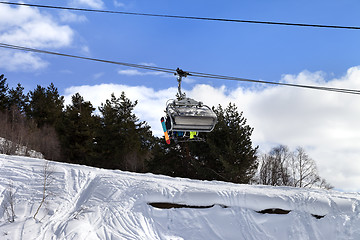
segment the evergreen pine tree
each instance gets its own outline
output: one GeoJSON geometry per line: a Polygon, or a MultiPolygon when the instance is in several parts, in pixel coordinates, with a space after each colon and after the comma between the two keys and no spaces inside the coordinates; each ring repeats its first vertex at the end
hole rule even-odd
{"type": "Polygon", "coordinates": [[[153,173],[158,174],[163,174],[168,176],[177,177],[187,177],[183,171],[183,158],[181,152],[181,147],[178,145],[167,145],[163,138],[159,138],[161,139],[157,139],[155,146],[152,151],[153,157],[147,161],[147,170],[153,173]]]}
{"type": "Polygon", "coordinates": [[[99,118],[98,116],[93,116],[93,112],[95,109],[90,102],[84,100],[82,96],[78,93],[72,96],[72,104],[67,106],[64,114],[63,125],[63,130],[61,135],[61,139],[64,158],[69,162],[91,165],[95,165],[95,163],[97,156],[95,152],[95,143],[96,133],[100,125],[99,118]]]}
{"type": "Polygon", "coordinates": [[[9,105],[8,103],[9,108],[14,108],[18,109],[21,113],[24,113],[25,111],[28,100],[27,96],[24,93],[24,88],[19,82],[17,86],[15,89],[13,88],[9,90],[9,105]]]}
{"type": "Polygon", "coordinates": [[[220,169],[220,174],[228,179],[232,182],[241,183],[249,183],[255,174],[257,169],[257,157],[256,153],[258,147],[253,148],[251,139],[251,135],[253,131],[253,128],[246,124],[246,119],[242,116],[243,112],[238,113],[236,105],[230,103],[226,109],[223,109],[220,105],[214,110],[218,118],[218,122],[213,132],[209,133],[206,138],[211,150],[217,161],[221,162],[222,168],[220,169]]]}
{"type": "Polygon", "coordinates": [[[3,74],[1,75],[0,76],[0,111],[5,111],[8,107],[8,100],[9,102],[8,93],[8,84],[6,82],[7,79],[5,78],[3,74]]]}
{"type": "Polygon", "coordinates": [[[39,128],[43,127],[44,125],[48,125],[53,126],[57,128],[58,121],[61,119],[63,111],[64,103],[64,97],[59,95],[58,90],[52,82],[47,88],[41,87],[39,84],[35,90],[28,93],[29,103],[26,109],[27,115],[30,118],[34,120],[39,128]]]}
{"type": "Polygon", "coordinates": [[[133,112],[134,108],[137,104],[137,101],[133,102],[125,96],[125,92],[122,92],[121,96],[117,99],[113,93],[110,100],[106,100],[106,103],[101,105],[102,106],[98,108],[102,115],[101,122],[101,131],[98,135],[98,146],[101,151],[102,156],[105,162],[101,165],[108,168],[114,168],[126,170],[139,171],[144,168],[144,158],[148,155],[152,136],[149,126],[144,122],[139,122],[139,120],[133,112]]]}
{"type": "Polygon", "coordinates": [[[55,160],[60,160],[60,140],[59,135],[61,135],[62,126],[61,126],[63,118],[64,97],[59,95],[57,88],[56,88],[52,82],[47,88],[41,87],[39,84],[34,91],[30,91],[27,96],[29,99],[28,103],[25,108],[26,115],[30,120],[34,121],[37,127],[40,131],[40,137],[38,145],[40,144],[39,151],[43,153],[45,158],[55,160]]]}

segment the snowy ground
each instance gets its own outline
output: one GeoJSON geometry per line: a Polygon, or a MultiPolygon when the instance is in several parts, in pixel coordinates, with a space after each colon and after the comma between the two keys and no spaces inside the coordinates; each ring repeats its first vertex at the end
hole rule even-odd
{"type": "Polygon", "coordinates": [[[333,191],[298,189],[293,188],[243,185],[219,182],[199,181],[147,174],[142,174],[105,170],[82,166],[59,163],[51,163],[53,180],[47,190],[51,193],[47,199],[46,204],[39,213],[36,221],[33,217],[42,197],[44,160],[24,157],[0,155],[0,239],[123,239],[266,239],[360,239],[360,193],[344,193],[333,191]],[[15,222],[9,223],[4,209],[8,202],[8,194],[11,189],[15,192],[15,222]],[[258,213],[268,209],[273,209],[284,214],[258,213]]]}

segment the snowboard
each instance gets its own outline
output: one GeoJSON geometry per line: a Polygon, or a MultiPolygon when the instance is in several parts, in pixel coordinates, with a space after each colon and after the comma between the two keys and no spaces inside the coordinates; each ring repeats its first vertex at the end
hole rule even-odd
{"type": "Polygon", "coordinates": [[[161,119],[161,121],[162,127],[164,132],[165,138],[167,144],[170,144],[170,140],[167,129],[165,124],[165,120],[163,116],[161,119]]]}

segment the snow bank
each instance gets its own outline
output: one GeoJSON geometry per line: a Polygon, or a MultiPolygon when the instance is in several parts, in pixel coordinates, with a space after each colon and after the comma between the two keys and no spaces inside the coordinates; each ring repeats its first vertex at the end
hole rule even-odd
{"type": "Polygon", "coordinates": [[[12,183],[15,194],[15,223],[6,222],[6,213],[0,209],[0,239],[176,239],[343,239],[360,239],[360,195],[356,193],[343,193],[334,191],[299,189],[283,187],[240,185],[215,181],[199,181],[148,174],[140,174],[118,171],[113,171],[61,163],[53,163],[53,182],[48,188],[50,194],[45,205],[41,210],[36,221],[32,217],[41,200],[43,179],[42,171],[44,164],[44,160],[15,156],[0,155],[0,201],[2,209],[7,200],[5,192],[9,190],[9,182],[12,183]],[[181,208],[163,209],[149,205],[149,203],[169,203],[181,205],[181,208]],[[262,214],[258,212],[266,209],[280,209],[289,211],[289,214],[262,214]],[[207,208],[194,208],[203,206],[207,208]]]}

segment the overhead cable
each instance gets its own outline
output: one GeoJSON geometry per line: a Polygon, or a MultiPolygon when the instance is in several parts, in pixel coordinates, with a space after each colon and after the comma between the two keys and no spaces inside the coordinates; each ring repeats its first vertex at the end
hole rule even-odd
{"type": "Polygon", "coordinates": [[[32,4],[26,3],[19,3],[0,1],[1,4],[4,4],[20,6],[25,6],[43,8],[55,9],[64,10],[79,11],[101,13],[106,13],[128,15],[155,17],[169,18],[182,19],[199,20],[210,21],[231,22],[238,23],[264,24],[271,25],[277,25],[290,26],[305,27],[322,28],[343,29],[360,30],[360,27],[356,26],[331,25],[298,23],[284,22],[265,21],[251,20],[238,19],[220,18],[204,17],[190,16],[177,15],[159,14],[147,13],[131,12],[119,11],[105,10],[93,9],[79,8],[59,6],[47,5],[32,4]]]}
{"type": "MultiPolygon", "coordinates": [[[[303,88],[335,92],[342,93],[360,95],[360,90],[353,89],[337,88],[326,87],[322,86],[306,85],[286,83],[250,79],[235,77],[220,75],[187,71],[188,75],[194,77],[208,78],[215,79],[235,81],[256,83],[265,84],[278,85],[283,86],[303,88]]],[[[149,70],[173,74],[176,73],[176,69],[164,68],[160,67],[137,64],[128,63],[101,59],[67,54],[37,49],[20,46],[3,43],[0,43],[0,48],[4,48],[31,52],[48,54],[85,60],[86,60],[106,63],[125,66],[129,67],[149,70]]]]}
{"type": "Polygon", "coordinates": [[[163,72],[168,73],[174,73],[174,69],[169,69],[152,66],[136,64],[135,64],[113,61],[101,59],[93,58],[82,56],[73,55],[55,52],[31,48],[3,43],[0,43],[0,47],[3,48],[26,51],[31,52],[41,53],[55,55],[59,56],[75,58],[80,59],[93,61],[107,63],[137,68],[163,72]]]}
{"type": "Polygon", "coordinates": [[[308,85],[296,84],[277,82],[275,82],[260,80],[249,79],[236,77],[227,76],[211,74],[201,73],[189,72],[190,76],[206,78],[218,79],[227,80],[239,81],[244,82],[248,82],[266,84],[284,86],[293,87],[304,88],[318,90],[330,91],[335,92],[360,95],[360,90],[353,89],[335,88],[319,86],[308,85]]]}

